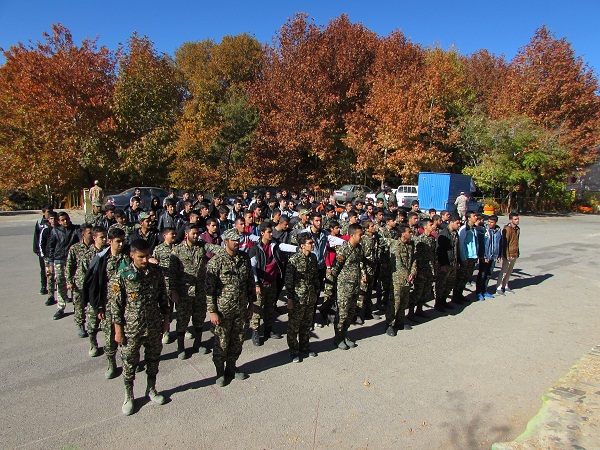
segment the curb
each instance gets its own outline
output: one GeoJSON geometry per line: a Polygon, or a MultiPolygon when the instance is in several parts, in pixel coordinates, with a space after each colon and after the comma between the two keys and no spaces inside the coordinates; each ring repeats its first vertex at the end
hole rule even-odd
{"type": "Polygon", "coordinates": [[[563,378],[542,397],[543,405],[538,414],[530,420],[524,432],[512,442],[496,443],[492,445],[492,450],[573,449],[583,450],[600,448],[600,345],[598,345],[576,362],[567,375],[563,378]]]}

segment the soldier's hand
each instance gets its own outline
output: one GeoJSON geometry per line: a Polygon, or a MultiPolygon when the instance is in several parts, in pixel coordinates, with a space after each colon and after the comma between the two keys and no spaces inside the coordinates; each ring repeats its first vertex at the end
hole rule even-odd
{"type": "Polygon", "coordinates": [[[256,286],[255,291],[256,289],[256,294],[259,295],[261,294],[261,288],[260,286],[256,286]]]}
{"type": "Polygon", "coordinates": [[[294,304],[292,299],[288,299],[287,304],[288,309],[289,311],[293,311],[294,309],[294,304]]]}
{"type": "Polygon", "coordinates": [[[251,319],[253,314],[253,306],[252,304],[248,306],[247,313],[247,319],[251,319]]]}
{"type": "Polygon", "coordinates": [[[115,329],[115,339],[114,337],[116,343],[123,345],[125,340],[122,330],[123,329],[119,326],[116,326],[115,329]]]}
{"type": "Polygon", "coordinates": [[[220,317],[218,313],[212,312],[210,314],[210,320],[213,325],[220,325],[220,317]]]}
{"type": "Polygon", "coordinates": [[[442,273],[446,273],[448,270],[448,266],[441,266],[440,268],[440,272],[442,273]]]}
{"type": "Polygon", "coordinates": [[[415,277],[415,275],[414,274],[410,274],[407,280],[408,283],[412,283],[415,277]]]}
{"type": "Polygon", "coordinates": [[[54,269],[53,266],[49,266],[47,267],[48,273],[52,274],[54,273],[54,269]]]}
{"type": "Polygon", "coordinates": [[[155,264],[159,264],[158,260],[156,258],[152,257],[151,256],[148,260],[149,263],[155,264]]]}
{"type": "Polygon", "coordinates": [[[72,286],[71,284],[67,284],[66,286],[67,290],[72,290],[72,286]]]}
{"type": "Polygon", "coordinates": [[[105,313],[103,312],[99,312],[97,316],[98,316],[98,319],[103,320],[105,319],[105,313]]]}

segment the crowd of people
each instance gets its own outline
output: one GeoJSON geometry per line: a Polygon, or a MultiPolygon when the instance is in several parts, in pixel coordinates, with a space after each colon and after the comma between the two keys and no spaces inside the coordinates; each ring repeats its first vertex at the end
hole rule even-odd
{"type": "Polygon", "coordinates": [[[159,405],[166,401],[155,387],[162,347],[176,341],[178,359],[186,359],[193,353],[210,353],[203,335],[207,311],[214,340],[212,356],[216,371],[216,385],[223,387],[231,380],[248,378],[236,365],[249,326],[253,345],[260,346],[266,339],[282,339],[283,324],[277,321],[277,301],[286,302],[288,318],[286,336],[292,363],[318,354],[310,347],[310,331],[333,323],[333,347],[344,351],[357,346],[348,336],[349,326],[385,317],[384,333],[392,337],[418,323],[430,307],[442,313],[468,301],[480,301],[513,292],[508,283],[519,253],[519,215],[511,212],[505,227],[498,226],[498,216],[485,216],[466,210],[463,217],[448,211],[421,211],[416,200],[409,211],[398,208],[390,191],[385,190],[373,200],[359,198],[338,208],[326,197],[317,202],[308,193],[294,194],[283,189],[275,194],[245,191],[228,206],[218,194],[208,203],[202,194],[185,193],[178,199],[175,191],[162,202],[155,197],[147,207],[136,194],[124,210],[101,204],[101,194],[94,192],[91,209],[82,225],[72,225],[69,214],[44,207],[42,218],[36,223],[32,249],[39,258],[42,295],[47,295],[46,305],[57,305],[53,319],[64,318],[66,305],[72,301],[78,337],[89,338],[89,356],[107,356],[106,379],[118,377],[116,355],[120,345],[126,397],[121,410],[126,416],[134,412],[133,382],[140,367],[140,348],[144,346],[147,380],[146,396],[159,405]],[[494,293],[487,286],[497,263],[502,263],[494,293]],[[474,295],[464,295],[477,267],[474,295]],[[101,330],[104,336],[103,353],[96,337],[101,330]],[[185,339],[194,340],[191,348],[186,349],[185,339]],[[175,333],[171,331],[171,320],[176,319],[175,333]]]}

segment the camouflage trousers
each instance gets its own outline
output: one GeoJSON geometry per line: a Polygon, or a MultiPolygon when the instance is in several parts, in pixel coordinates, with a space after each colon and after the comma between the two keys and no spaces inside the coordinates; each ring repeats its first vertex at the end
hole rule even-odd
{"type": "Polygon", "coordinates": [[[59,310],[64,310],[69,299],[67,290],[66,269],[66,262],[61,260],[62,261],[54,261],[54,272],[56,284],[58,295],[57,297],[58,307],[59,310]]]}
{"type": "Polygon", "coordinates": [[[108,313],[106,313],[105,319],[102,320],[101,323],[105,339],[104,352],[107,357],[110,357],[115,355],[117,351],[118,345],[115,340],[115,334],[114,325],[112,320],[112,316],[108,313]]]}
{"type": "Polygon", "coordinates": [[[177,313],[176,330],[179,336],[185,333],[191,317],[193,327],[199,331],[203,328],[207,310],[206,295],[197,295],[195,296],[180,296],[178,302],[175,306],[177,313]]]}
{"type": "MultiPolygon", "coordinates": [[[[327,272],[324,279],[323,300],[319,308],[321,315],[325,316],[333,314],[333,308],[335,301],[336,290],[335,287],[335,282],[332,275],[327,272]]],[[[316,307],[316,301],[315,304],[316,307]]],[[[314,305],[313,308],[314,311],[314,305]]]]}
{"type": "Polygon", "coordinates": [[[379,266],[379,273],[377,279],[377,288],[378,294],[377,299],[384,303],[387,303],[390,297],[390,293],[391,277],[389,265],[384,263],[379,266]]]}
{"type": "Polygon", "coordinates": [[[339,282],[342,280],[338,280],[337,287],[337,309],[334,324],[336,334],[342,339],[346,338],[346,333],[355,315],[358,299],[360,292],[358,282],[339,282]]]}
{"type": "Polygon", "coordinates": [[[55,272],[51,271],[50,267],[53,267],[53,262],[48,259],[44,259],[45,264],[46,284],[49,296],[50,296],[54,297],[55,285],[55,278],[54,273],[55,272]]]}
{"type": "Polygon", "coordinates": [[[367,311],[371,312],[373,306],[371,297],[373,282],[373,275],[366,275],[367,279],[366,281],[361,280],[359,289],[360,291],[359,297],[357,303],[357,309],[361,310],[364,306],[367,311]]]}
{"type": "Polygon", "coordinates": [[[75,323],[78,327],[85,324],[85,314],[84,307],[82,304],[82,298],[81,291],[77,287],[73,286],[72,292],[74,311],[74,319],[75,323]]]}
{"type": "Polygon", "coordinates": [[[387,325],[397,328],[402,328],[404,325],[405,309],[408,307],[410,299],[410,286],[404,286],[396,283],[392,283],[391,286],[390,299],[387,304],[386,313],[386,321],[387,325]]]}
{"type": "Polygon", "coordinates": [[[229,362],[235,363],[239,357],[241,353],[244,340],[244,336],[247,328],[246,311],[244,310],[236,314],[221,317],[219,325],[215,325],[212,330],[215,336],[213,351],[213,363],[218,364],[229,362]]]}
{"type": "Polygon", "coordinates": [[[133,381],[135,378],[135,373],[140,360],[140,349],[144,345],[144,358],[147,365],[146,372],[148,377],[155,377],[158,372],[160,356],[162,351],[162,333],[160,327],[156,327],[156,329],[146,329],[145,332],[136,334],[128,334],[125,329],[125,344],[121,347],[121,352],[123,363],[123,377],[124,381],[133,381]]]}
{"type": "Polygon", "coordinates": [[[288,316],[287,341],[290,353],[295,354],[308,349],[309,345],[310,330],[313,324],[313,312],[317,299],[316,297],[302,303],[294,302],[294,309],[289,311],[288,316]]]}
{"type": "Polygon", "coordinates": [[[454,287],[453,293],[453,297],[462,295],[468,281],[471,280],[477,259],[475,258],[469,258],[457,267],[457,272],[454,287]]]}
{"type": "Polygon", "coordinates": [[[262,319],[265,325],[269,327],[273,325],[276,315],[275,311],[277,299],[276,295],[277,293],[277,285],[274,283],[261,287],[261,294],[257,294],[256,300],[253,304],[253,314],[250,321],[250,327],[257,330],[260,325],[260,320],[262,319]]]}
{"type": "Polygon", "coordinates": [[[433,290],[434,276],[421,276],[421,277],[417,275],[414,282],[414,288],[411,294],[410,305],[411,307],[424,305],[428,301],[434,299],[433,290]]]}
{"type": "Polygon", "coordinates": [[[453,290],[456,278],[456,266],[450,265],[445,273],[439,270],[437,271],[438,275],[436,279],[435,288],[436,303],[444,303],[448,297],[451,291],[453,290]]]}

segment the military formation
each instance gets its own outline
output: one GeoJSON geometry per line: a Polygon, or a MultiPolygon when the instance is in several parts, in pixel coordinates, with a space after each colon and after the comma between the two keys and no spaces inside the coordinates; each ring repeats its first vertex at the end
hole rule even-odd
{"type": "Polygon", "coordinates": [[[268,339],[280,339],[286,330],[291,363],[318,355],[310,345],[310,331],[333,323],[333,347],[344,351],[358,346],[347,334],[351,326],[384,317],[382,332],[392,337],[428,318],[426,308],[444,312],[466,302],[495,298],[487,287],[496,263],[503,262],[495,295],[511,293],[508,282],[518,254],[519,216],[512,212],[507,225],[500,229],[497,216],[485,217],[467,210],[463,220],[455,213],[431,211],[424,215],[416,201],[409,212],[397,208],[388,189],[377,196],[377,206],[359,198],[340,208],[325,197],[318,203],[310,194],[297,195],[281,189],[276,195],[244,192],[228,206],[218,194],[209,204],[201,193],[193,197],[187,192],[180,201],[174,192],[161,203],[157,197],[147,209],[139,197],[133,196],[126,210],[118,210],[94,197],[91,211],[80,226],[73,225],[67,212],[56,213],[50,206],[43,209],[43,217],[36,223],[33,248],[40,261],[40,293],[47,296],[46,305],[57,305],[53,319],[64,318],[66,305],[72,302],[78,337],[89,338],[89,357],[106,356],[106,379],[118,377],[117,353],[120,347],[125,394],[122,411],[127,416],[135,411],[133,387],[136,373],[145,369],[140,363],[140,349],[145,347],[146,395],[153,403],[164,404],[166,400],[156,389],[156,379],[163,346],[176,342],[178,359],[212,352],[218,387],[249,377],[236,366],[249,327],[252,345],[260,346],[268,339]],[[475,268],[479,268],[474,297],[464,296],[467,284],[471,284],[475,268]],[[279,320],[278,300],[287,305],[287,331],[279,320]],[[207,313],[214,344],[203,338],[207,313]],[[102,330],[105,346],[99,347],[97,335],[102,330]],[[176,320],[175,333],[171,332],[171,320],[176,320]],[[192,347],[186,349],[185,340],[193,340],[192,347]]]}

